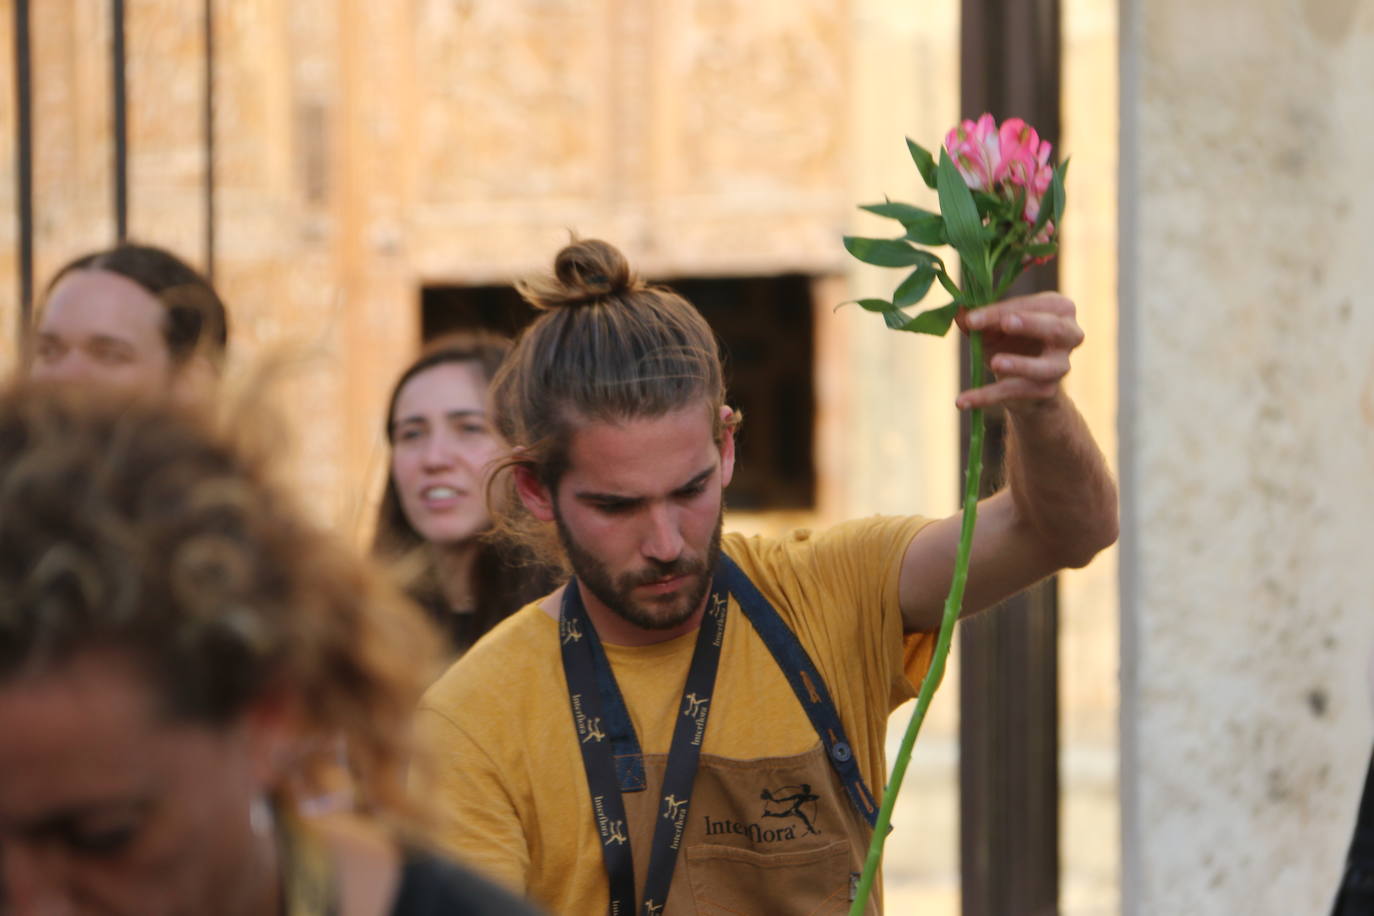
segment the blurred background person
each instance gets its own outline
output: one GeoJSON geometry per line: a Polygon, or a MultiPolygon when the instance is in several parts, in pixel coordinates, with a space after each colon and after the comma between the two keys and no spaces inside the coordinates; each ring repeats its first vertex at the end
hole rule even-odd
{"type": "Polygon", "coordinates": [[[433,637],[423,619],[372,567],[304,519],[270,476],[270,462],[220,439],[194,418],[152,401],[95,400],[79,389],[27,386],[0,393],[0,739],[0,911],[14,915],[99,913],[119,916],[474,913],[529,914],[527,906],[422,850],[420,820],[405,799],[410,713],[431,669],[433,637]],[[357,810],[308,819],[298,813],[297,800],[318,790],[340,736],[347,742],[357,810]]]}
{"type": "Polygon", "coordinates": [[[389,445],[388,479],[380,505],[373,545],[374,555],[394,565],[407,590],[448,637],[450,652],[460,654],[505,617],[552,589],[559,580],[557,570],[541,565],[524,549],[486,537],[493,524],[488,505],[488,465],[505,450],[490,414],[488,385],[511,346],[508,340],[488,332],[450,334],[435,341],[402,373],[391,393],[385,429],[389,445]]]}
{"type": "Polygon", "coordinates": [[[82,255],[61,268],[49,283],[37,313],[27,363],[29,377],[94,385],[108,391],[194,402],[205,398],[223,368],[229,336],[226,307],[209,281],[177,256],[161,248],[124,242],[115,247],[82,255]]]}

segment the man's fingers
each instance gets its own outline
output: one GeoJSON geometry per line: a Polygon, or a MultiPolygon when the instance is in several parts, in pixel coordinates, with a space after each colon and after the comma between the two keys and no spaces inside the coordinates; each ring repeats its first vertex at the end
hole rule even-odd
{"type": "Polygon", "coordinates": [[[1062,348],[1068,350],[1077,347],[1084,340],[1084,334],[1081,328],[1073,318],[1042,313],[1017,313],[1004,316],[1000,323],[1000,330],[1005,334],[1033,338],[1043,342],[1046,346],[1062,348]]]}
{"type": "Polygon", "coordinates": [[[990,367],[1001,379],[1009,376],[1020,377],[1037,382],[1057,382],[1069,373],[1070,363],[1067,352],[1062,350],[1052,350],[1038,356],[1030,356],[1001,353],[994,355],[990,362],[990,367]]]}
{"type": "Polygon", "coordinates": [[[985,332],[989,365],[998,378],[989,385],[961,393],[955,403],[962,409],[1050,399],[1058,393],[1060,381],[1070,372],[1070,352],[1084,341],[1084,332],[1075,319],[1076,310],[1072,301],[1056,292],[1041,292],[977,308],[960,316],[964,330],[985,332]]]}
{"type": "Polygon", "coordinates": [[[1084,333],[1073,317],[1040,312],[1000,312],[988,317],[976,312],[970,318],[970,329],[992,334],[1035,340],[1050,348],[1074,349],[1084,340],[1084,333]],[[977,327],[974,323],[975,318],[980,319],[977,327]]]}
{"type": "Polygon", "coordinates": [[[1042,292],[1035,294],[1008,299],[992,304],[976,308],[968,312],[966,317],[968,327],[975,330],[982,329],[982,323],[995,324],[1003,315],[1019,313],[1041,313],[1072,317],[1076,315],[1076,309],[1072,300],[1056,292],[1042,292]]]}
{"type": "Polygon", "coordinates": [[[1000,380],[991,384],[962,392],[956,400],[956,407],[961,410],[990,407],[994,405],[1018,401],[1047,400],[1054,397],[1059,387],[1056,382],[1041,382],[1019,377],[1000,380]]]}

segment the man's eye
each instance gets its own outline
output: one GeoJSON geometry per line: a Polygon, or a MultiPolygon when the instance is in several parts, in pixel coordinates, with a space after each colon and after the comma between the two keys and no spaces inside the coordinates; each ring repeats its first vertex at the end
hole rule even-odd
{"type": "Polygon", "coordinates": [[[680,499],[690,500],[702,495],[706,489],[705,483],[700,483],[689,486],[677,491],[676,494],[680,499]]]}
{"type": "Polygon", "coordinates": [[[129,363],[132,359],[132,355],[122,348],[108,345],[98,345],[91,350],[93,358],[102,363],[110,365],[120,365],[129,363]]]}
{"type": "Polygon", "coordinates": [[[73,827],[63,831],[62,842],[72,851],[81,855],[94,857],[113,856],[125,850],[134,839],[138,831],[138,826],[134,824],[122,824],[115,826],[97,828],[73,827]]]}
{"type": "Polygon", "coordinates": [[[395,441],[400,442],[412,442],[422,437],[423,431],[414,427],[400,429],[395,435],[395,441]]]}
{"type": "Polygon", "coordinates": [[[629,513],[633,509],[635,504],[626,502],[614,502],[610,503],[599,503],[595,506],[601,513],[609,515],[624,515],[629,513]]]}

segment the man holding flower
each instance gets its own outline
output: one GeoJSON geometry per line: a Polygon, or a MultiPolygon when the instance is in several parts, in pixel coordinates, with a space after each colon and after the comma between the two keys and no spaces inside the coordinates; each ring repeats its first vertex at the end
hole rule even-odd
{"type": "MultiPolygon", "coordinates": [[[[446,820],[444,836],[454,853],[559,913],[845,912],[855,890],[886,774],[883,747],[886,719],[927,665],[960,536],[960,518],[876,517],[776,540],[722,533],[723,492],[732,477],[737,413],[727,406],[715,338],[695,308],[670,291],[643,284],[612,245],[586,239],[559,252],[552,277],[524,285],[525,297],[541,311],[492,385],[497,415],[512,452],[506,464],[514,493],[506,530],[545,541],[572,568],[573,580],[498,626],[431,689],[419,715],[419,734],[444,763],[426,796],[446,820]],[[904,666],[904,634],[917,641],[913,672],[904,666]]],[[[960,408],[1003,405],[1009,416],[1008,488],[982,502],[983,522],[973,543],[966,607],[985,608],[1063,567],[1082,565],[1116,537],[1116,492],[1100,452],[1060,384],[1082,336],[1071,301],[1043,293],[977,309],[962,320],[984,334],[995,383],[959,395],[960,408]]]]}

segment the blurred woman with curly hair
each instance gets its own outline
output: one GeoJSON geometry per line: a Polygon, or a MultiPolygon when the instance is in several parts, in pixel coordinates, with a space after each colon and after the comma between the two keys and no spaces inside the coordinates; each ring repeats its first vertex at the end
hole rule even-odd
{"type": "Polygon", "coordinates": [[[0,391],[0,899],[0,913],[122,913],[128,916],[482,913],[529,914],[527,905],[423,851],[423,821],[406,795],[411,712],[429,676],[433,636],[421,615],[363,560],[309,523],[269,477],[270,463],[229,442],[197,420],[148,402],[102,403],[48,387],[0,391]],[[356,807],[323,817],[303,816],[298,802],[325,792],[341,738],[346,745],[356,807]]]}

